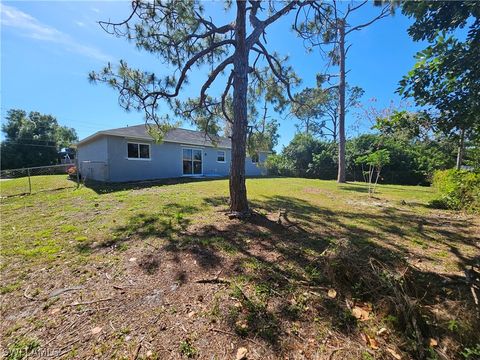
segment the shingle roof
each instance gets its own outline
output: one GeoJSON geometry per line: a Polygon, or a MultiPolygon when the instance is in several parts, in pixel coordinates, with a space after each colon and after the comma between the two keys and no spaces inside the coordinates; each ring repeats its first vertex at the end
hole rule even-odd
{"type": "MultiPolygon", "coordinates": [[[[201,146],[214,146],[222,148],[231,148],[231,143],[230,139],[222,137],[212,137],[216,143],[215,145],[210,138],[204,132],[178,128],[176,128],[169,131],[165,136],[163,140],[165,142],[170,142],[201,146]]],[[[90,141],[99,136],[104,135],[116,136],[136,139],[153,140],[152,136],[147,131],[145,124],[130,126],[127,127],[100,131],[80,141],[77,145],[90,141]]]]}

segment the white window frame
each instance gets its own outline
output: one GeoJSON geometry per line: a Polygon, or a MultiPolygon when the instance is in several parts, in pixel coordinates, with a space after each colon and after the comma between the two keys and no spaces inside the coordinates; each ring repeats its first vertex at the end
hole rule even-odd
{"type": "Polygon", "coordinates": [[[152,156],[151,151],[151,144],[147,143],[140,142],[134,141],[127,141],[126,144],[126,158],[127,160],[144,161],[151,161],[152,156]],[[128,156],[128,144],[134,144],[138,145],[138,154],[140,157],[140,145],[147,145],[149,149],[149,158],[139,158],[141,157],[136,158],[132,158],[128,156]]]}
{"type": "Polygon", "coordinates": [[[226,163],[226,151],[224,150],[217,150],[217,163],[226,163]],[[223,152],[223,158],[224,160],[222,161],[218,160],[220,151],[222,154],[223,152]]]}
{"type": "Polygon", "coordinates": [[[181,152],[182,177],[201,177],[205,174],[203,174],[204,170],[204,149],[200,147],[184,145],[181,145],[181,152]],[[193,171],[193,164],[194,160],[193,159],[193,151],[196,150],[200,150],[201,156],[201,173],[199,174],[183,174],[183,160],[184,162],[183,155],[183,150],[192,150],[192,173],[193,171]]]}

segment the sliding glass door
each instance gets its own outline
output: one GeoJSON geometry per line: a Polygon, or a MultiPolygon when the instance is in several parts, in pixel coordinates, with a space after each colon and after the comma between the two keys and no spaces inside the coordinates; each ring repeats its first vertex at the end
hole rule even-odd
{"type": "Polygon", "coordinates": [[[202,175],[202,150],[200,149],[183,148],[183,175],[202,175]]]}

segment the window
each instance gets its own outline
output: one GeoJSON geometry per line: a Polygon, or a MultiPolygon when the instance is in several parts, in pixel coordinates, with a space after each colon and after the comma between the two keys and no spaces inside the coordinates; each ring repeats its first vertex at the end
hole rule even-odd
{"type": "Polygon", "coordinates": [[[202,150],[196,149],[184,148],[182,157],[183,167],[183,175],[198,175],[202,174],[202,150]]]}
{"type": "Polygon", "coordinates": [[[130,159],[138,159],[149,160],[150,158],[150,145],[148,144],[134,143],[129,143],[131,142],[127,143],[127,158],[130,159]]]}
{"type": "Polygon", "coordinates": [[[255,164],[259,162],[259,157],[258,153],[256,153],[252,155],[251,158],[252,163],[256,163],[255,164]]]}
{"type": "Polygon", "coordinates": [[[225,151],[218,151],[217,154],[217,162],[219,162],[224,163],[225,161],[225,151]]]}

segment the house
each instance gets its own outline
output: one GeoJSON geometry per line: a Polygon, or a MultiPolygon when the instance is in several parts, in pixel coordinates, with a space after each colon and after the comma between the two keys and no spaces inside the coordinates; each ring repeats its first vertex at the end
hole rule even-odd
{"type": "MultiPolygon", "coordinates": [[[[157,143],[148,132],[146,126],[143,124],[97,132],[77,143],[77,153],[78,165],[81,176],[88,179],[100,181],[117,182],[148,180],[167,178],[207,176],[217,177],[228,176],[230,168],[231,156],[231,142],[228,138],[217,137],[214,142],[202,132],[178,128],[173,129],[168,132],[161,143],[157,143]]],[[[246,158],[245,172],[247,176],[259,176],[265,173],[262,163],[266,160],[267,152],[260,152],[255,156],[246,158]]]]}

